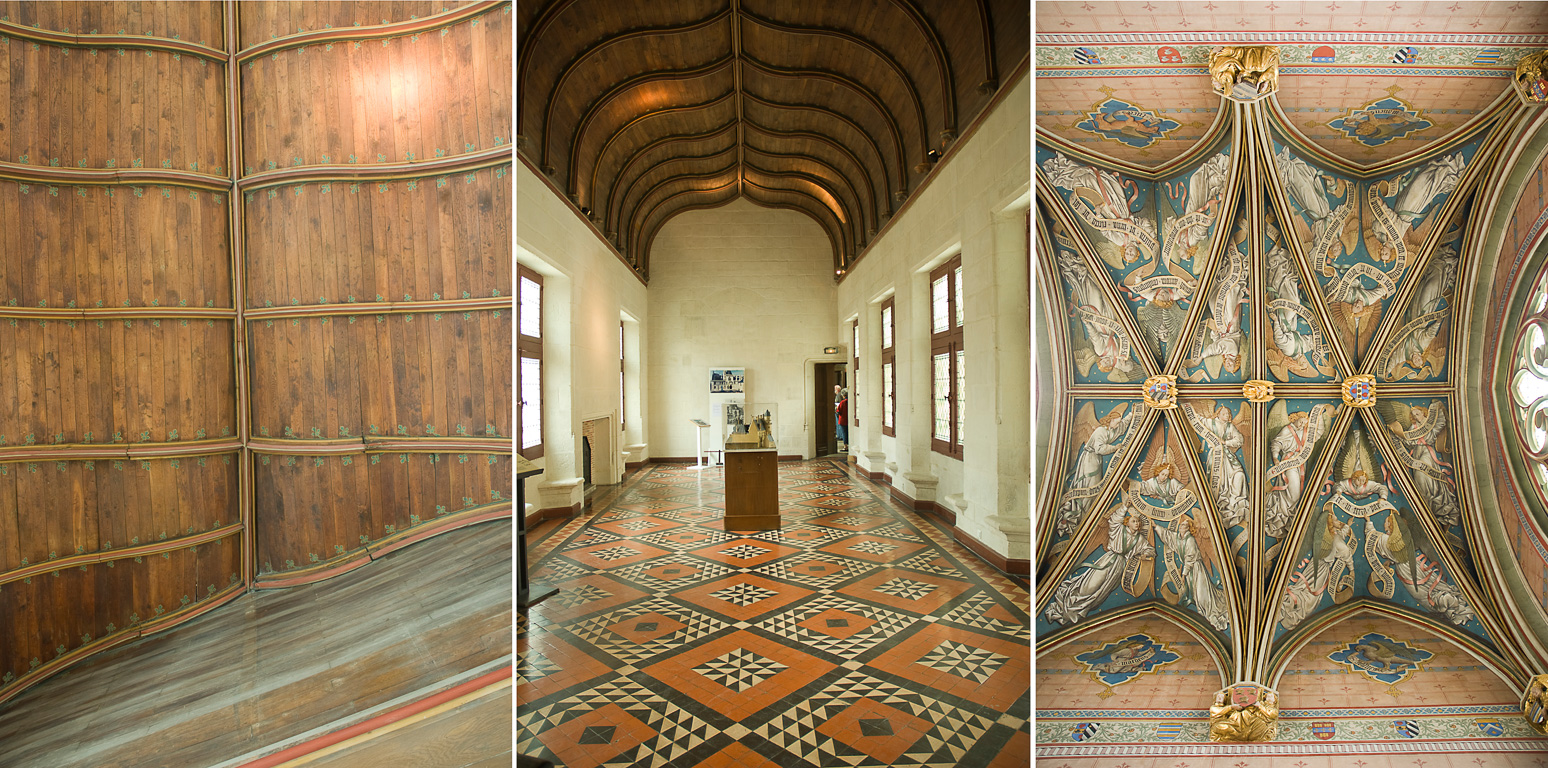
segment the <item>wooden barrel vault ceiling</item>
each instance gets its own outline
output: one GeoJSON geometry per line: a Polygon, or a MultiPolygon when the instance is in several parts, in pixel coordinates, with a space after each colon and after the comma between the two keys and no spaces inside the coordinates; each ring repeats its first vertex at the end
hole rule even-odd
{"type": "Polygon", "coordinates": [[[815,0],[681,0],[669,3],[621,3],[604,0],[550,0],[518,3],[518,153],[555,185],[642,276],[648,276],[650,242],[663,225],[678,213],[721,205],[737,198],[805,213],[821,226],[832,244],[835,270],[846,270],[1023,62],[1029,51],[1028,5],[1014,0],[858,0],[839,4],[815,0]]]}
{"type": "Polygon", "coordinates": [[[511,514],[511,3],[444,0],[433,2],[0,3],[0,391],[0,702],[85,656],[192,618],[248,590],[321,580],[430,535],[511,514]]]}

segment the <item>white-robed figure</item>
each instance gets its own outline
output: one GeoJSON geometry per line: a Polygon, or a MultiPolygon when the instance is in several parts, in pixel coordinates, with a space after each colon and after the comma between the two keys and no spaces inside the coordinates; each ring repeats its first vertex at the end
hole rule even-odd
{"type": "Polygon", "coordinates": [[[1325,352],[1312,331],[1301,331],[1301,316],[1295,308],[1308,305],[1302,294],[1294,263],[1285,248],[1276,242],[1266,254],[1269,299],[1273,305],[1267,314],[1273,347],[1284,357],[1288,369],[1307,377],[1332,374],[1332,369],[1328,365],[1325,352]]]}
{"type": "Polygon", "coordinates": [[[1228,527],[1240,524],[1251,511],[1246,474],[1236,452],[1245,444],[1244,427],[1250,427],[1252,413],[1245,405],[1236,419],[1225,405],[1200,412],[1189,404],[1184,406],[1184,412],[1203,440],[1208,451],[1209,477],[1219,503],[1223,523],[1228,527]]]}
{"type": "Polygon", "coordinates": [[[1445,402],[1433,398],[1427,406],[1409,405],[1396,401],[1381,401],[1381,409],[1388,427],[1401,448],[1400,457],[1410,470],[1410,476],[1435,517],[1446,526],[1456,525],[1461,521],[1453,466],[1443,458],[1448,436],[1445,402]]]}
{"type": "MultiPolygon", "coordinates": [[[[1165,556],[1169,573],[1166,579],[1173,583],[1177,600],[1188,603],[1217,630],[1224,631],[1229,629],[1229,610],[1223,586],[1216,584],[1213,578],[1213,559],[1199,539],[1201,526],[1190,513],[1176,519],[1173,527],[1157,525],[1155,535],[1166,547],[1165,556]]],[[[1172,596],[1163,590],[1163,595],[1170,601],[1172,596]]]]}
{"type": "Polygon", "coordinates": [[[1444,344],[1435,344],[1443,329],[1449,313],[1441,313],[1456,282],[1458,270],[1458,253],[1451,245],[1443,245],[1429,263],[1418,284],[1405,312],[1402,329],[1387,357],[1386,369],[1382,372],[1388,380],[1419,378],[1429,371],[1429,376],[1438,373],[1445,360],[1444,344]]]}
{"type": "Polygon", "coordinates": [[[1080,446],[1073,464],[1062,503],[1057,513],[1056,534],[1068,535],[1077,527],[1095,497],[1095,489],[1099,486],[1104,475],[1103,460],[1121,449],[1135,420],[1137,409],[1129,409],[1127,404],[1119,404],[1100,419],[1095,418],[1095,404],[1086,402],[1077,412],[1073,437],[1080,446]]]}
{"type": "Polygon", "coordinates": [[[1121,584],[1136,597],[1149,587],[1149,565],[1153,566],[1154,549],[1150,534],[1150,522],[1141,511],[1120,503],[1107,519],[1107,537],[1103,552],[1096,560],[1078,566],[1070,576],[1059,585],[1045,612],[1049,622],[1069,625],[1080,621],[1097,609],[1121,584]]]}
{"type": "Polygon", "coordinates": [[[1202,338],[1196,342],[1197,352],[1184,362],[1185,368],[1204,364],[1209,378],[1218,378],[1222,370],[1233,374],[1241,369],[1243,338],[1240,320],[1240,307],[1250,306],[1246,265],[1247,259],[1237,246],[1227,251],[1226,258],[1218,270],[1212,298],[1206,305],[1209,314],[1199,332],[1202,338]]]}
{"type": "Polygon", "coordinates": [[[1291,155],[1288,148],[1282,148],[1273,158],[1286,190],[1305,215],[1313,220],[1314,226],[1329,216],[1332,210],[1324,192],[1335,192],[1337,180],[1301,159],[1291,155]]]}
{"type": "MultiPolygon", "coordinates": [[[[1102,233],[1116,251],[1117,259],[1121,264],[1129,264],[1139,260],[1143,255],[1138,240],[1129,230],[1147,232],[1150,239],[1154,240],[1155,222],[1136,219],[1130,209],[1131,195],[1125,191],[1125,182],[1114,173],[1078,163],[1060,154],[1043,161],[1042,167],[1051,184],[1072,191],[1072,196],[1090,207],[1093,216],[1099,221],[1121,225],[1116,227],[1103,227],[1102,233]]],[[[1105,250],[1102,243],[1097,243],[1098,250],[1105,250]]],[[[1073,198],[1070,205],[1076,207],[1073,198]]]]}
{"type": "Polygon", "coordinates": [[[1474,618],[1474,612],[1461,590],[1446,579],[1435,553],[1414,521],[1394,510],[1388,514],[1381,531],[1372,531],[1368,537],[1367,548],[1375,558],[1380,558],[1383,568],[1371,574],[1372,594],[1385,593],[1389,598],[1393,592],[1391,583],[1378,588],[1378,581],[1384,577],[1390,581],[1391,572],[1382,573],[1389,561],[1407,592],[1415,598],[1422,608],[1441,615],[1454,624],[1463,625],[1474,618]]]}
{"type": "Polygon", "coordinates": [[[1086,336],[1092,347],[1097,368],[1104,373],[1117,374],[1117,380],[1128,380],[1129,374],[1139,372],[1139,366],[1127,350],[1127,337],[1118,321],[1116,313],[1085,264],[1075,252],[1057,248],[1057,265],[1061,276],[1071,288],[1070,296],[1086,336]]]}
{"type": "Polygon", "coordinates": [[[1288,630],[1297,626],[1317,609],[1325,595],[1332,594],[1336,603],[1346,602],[1352,595],[1355,551],[1357,544],[1350,521],[1342,518],[1328,508],[1320,525],[1314,532],[1311,555],[1302,558],[1291,577],[1286,593],[1280,598],[1279,623],[1288,630]]]}
{"type": "Polygon", "coordinates": [[[1417,227],[1431,207],[1437,203],[1443,195],[1447,195],[1455,190],[1466,167],[1466,161],[1463,155],[1459,152],[1451,155],[1434,159],[1397,181],[1400,190],[1394,205],[1394,212],[1409,223],[1410,229],[1417,227]]]}
{"type": "Polygon", "coordinates": [[[1265,533],[1276,539],[1283,539],[1301,496],[1307,464],[1317,441],[1321,438],[1334,409],[1331,404],[1318,404],[1309,411],[1289,412],[1283,400],[1278,400],[1270,411],[1266,432],[1272,435],[1269,450],[1271,463],[1268,474],[1268,490],[1265,496],[1265,533]]]}
{"type": "Polygon", "coordinates": [[[1180,243],[1187,253],[1172,256],[1177,259],[1190,258],[1195,254],[1198,246],[1208,235],[1210,227],[1218,217],[1218,212],[1223,204],[1223,196],[1228,180],[1230,157],[1220,153],[1202,164],[1189,178],[1186,189],[1186,196],[1181,207],[1185,216],[1201,212],[1207,217],[1185,228],[1180,235],[1180,243]]]}

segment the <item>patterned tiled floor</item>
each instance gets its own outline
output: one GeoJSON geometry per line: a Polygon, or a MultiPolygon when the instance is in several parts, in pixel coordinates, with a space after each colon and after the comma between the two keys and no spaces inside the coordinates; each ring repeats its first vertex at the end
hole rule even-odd
{"type": "Polygon", "coordinates": [[[1028,592],[963,550],[928,522],[886,499],[884,488],[849,475],[838,461],[817,460],[780,464],[781,531],[743,533],[723,530],[723,472],[680,466],[651,466],[597,501],[596,512],[571,521],[535,547],[533,576],[562,590],[518,623],[518,751],[573,768],[764,766],[815,768],[834,766],[1025,766],[1030,764],[1028,592]]]}

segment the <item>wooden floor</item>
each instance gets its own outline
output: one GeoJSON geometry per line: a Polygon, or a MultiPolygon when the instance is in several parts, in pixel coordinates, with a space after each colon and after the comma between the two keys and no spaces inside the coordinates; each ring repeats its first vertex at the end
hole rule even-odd
{"type": "Polygon", "coordinates": [[[313,759],[303,759],[287,764],[285,768],[304,765],[313,768],[397,768],[509,768],[514,760],[511,750],[512,712],[511,688],[507,684],[498,691],[461,705],[406,724],[383,733],[373,733],[357,742],[313,759]]]}
{"type": "MultiPolygon", "coordinates": [[[[228,768],[342,729],[511,664],[511,523],[496,521],[438,536],[329,581],[297,588],[249,594],[185,626],[111,650],[36,686],[0,708],[0,768],[129,768],[147,766],[228,768]]],[[[455,766],[509,753],[509,696],[480,699],[478,719],[448,718],[439,721],[495,730],[485,738],[463,737],[460,750],[486,743],[488,752],[455,766]]],[[[434,727],[425,719],[419,732],[428,735],[434,727]]]]}

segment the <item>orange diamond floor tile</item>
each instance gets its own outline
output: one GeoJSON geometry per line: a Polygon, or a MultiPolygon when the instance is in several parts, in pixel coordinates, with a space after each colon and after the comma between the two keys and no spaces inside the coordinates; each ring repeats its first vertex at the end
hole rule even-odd
{"type": "Polygon", "coordinates": [[[991,569],[926,520],[890,501],[885,490],[830,459],[780,465],[782,528],[771,532],[725,532],[719,525],[725,503],[722,470],[651,466],[606,493],[596,511],[571,520],[533,548],[532,576],[561,590],[518,620],[518,752],[574,768],[765,766],[780,768],[1013,766],[1030,762],[1030,639],[1025,586],[991,569]]]}

